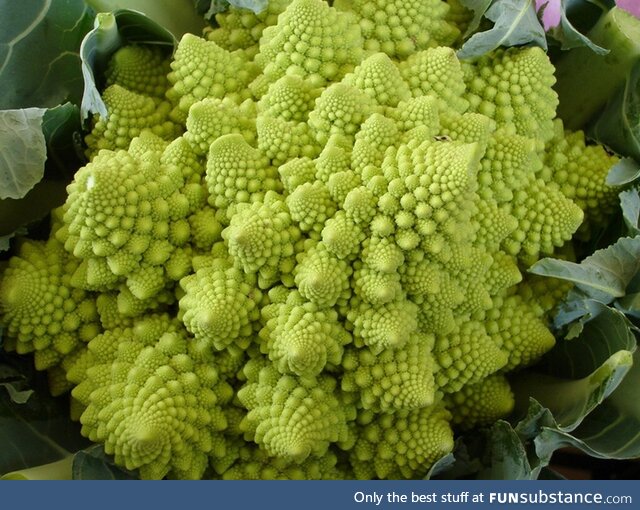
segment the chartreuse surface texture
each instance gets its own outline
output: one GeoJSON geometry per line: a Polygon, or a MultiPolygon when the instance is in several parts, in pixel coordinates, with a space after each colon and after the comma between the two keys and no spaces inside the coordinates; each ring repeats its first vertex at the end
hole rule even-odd
{"type": "Polygon", "coordinates": [[[116,463],[144,478],[421,478],[453,447],[456,433],[506,417],[514,407],[508,374],[537,360],[555,344],[546,315],[568,287],[531,285],[523,275],[530,264],[557,251],[576,234],[585,238],[617,201],[616,190],[605,187],[604,177],[617,159],[596,146],[586,146],[582,132],[567,132],[556,118],[553,66],[539,47],[500,49],[474,61],[459,61],[453,48],[467,20],[443,1],[364,1],[278,0],[259,15],[235,7],[217,16],[219,27],[183,37],[171,57],[144,46],[129,46],[112,56],[103,97],[110,116],[95,118],[86,140],[89,162],[77,172],[63,207],[55,212],[49,241],[24,241],[0,281],[0,317],[8,350],[34,354],[37,369],[48,371],[54,393],[69,392],[84,435],[113,455],[116,463]]]}

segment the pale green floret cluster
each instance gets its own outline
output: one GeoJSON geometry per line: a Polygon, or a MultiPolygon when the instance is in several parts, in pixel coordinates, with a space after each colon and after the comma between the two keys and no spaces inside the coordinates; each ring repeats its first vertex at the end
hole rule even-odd
{"type": "Polygon", "coordinates": [[[199,349],[188,337],[184,328],[177,320],[161,315],[146,318],[138,322],[134,327],[108,331],[95,337],[88,345],[89,366],[71,394],[85,407],[80,419],[83,434],[93,441],[104,442],[106,452],[114,455],[116,462],[131,470],[138,469],[142,478],[157,479],[167,476],[190,479],[200,478],[207,466],[209,454],[224,455],[224,442],[220,433],[227,425],[222,406],[233,396],[233,390],[221,379],[208,351],[199,349]]]}
{"type": "Polygon", "coordinates": [[[355,12],[358,17],[358,21],[364,40],[364,49],[368,51],[380,51],[401,60],[418,51],[439,46],[450,46],[460,34],[456,26],[448,22],[447,18],[449,7],[446,3],[439,0],[410,0],[406,1],[368,0],[334,0],[334,7],[345,12],[355,12]]]}
{"type": "Polygon", "coordinates": [[[140,94],[125,88],[117,83],[107,88],[103,93],[103,99],[110,114],[106,119],[96,115],[94,119],[92,131],[85,138],[87,145],[87,156],[92,158],[102,149],[114,150],[119,149],[127,149],[132,140],[144,131],[149,130],[154,134],[166,140],[171,140],[180,134],[181,128],[169,118],[172,107],[167,100],[140,94]]]}
{"type": "Polygon", "coordinates": [[[265,28],[276,24],[279,16],[291,2],[291,0],[270,0],[266,8],[257,14],[247,9],[230,6],[227,11],[216,14],[215,19],[218,25],[217,29],[205,29],[205,36],[208,40],[213,41],[221,47],[229,51],[244,50],[249,57],[253,57],[259,50],[259,40],[265,28]]]}
{"type": "Polygon", "coordinates": [[[147,96],[163,98],[169,85],[167,78],[170,68],[170,61],[167,54],[158,47],[137,45],[131,45],[123,47],[116,52],[109,61],[105,72],[106,86],[117,84],[133,92],[147,96]]]}
{"type": "Polygon", "coordinates": [[[522,275],[531,262],[559,252],[576,232],[585,237],[614,204],[616,192],[606,187],[603,177],[617,160],[598,147],[585,145],[583,134],[566,132],[555,118],[554,70],[545,53],[537,48],[500,49],[472,62],[459,62],[453,47],[470,18],[457,1],[366,1],[278,0],[258,15],[236,7],[218,16],[219,28],[207,30],[206,39],[185,34],[170,61],[160,52],[137,46],[117,52],[110,65],[104,99],[110,116],[96,119],[87,141],[91,161],[77,172],[48,241],[25,241],[0,279],[0,318],[6,349],[35,354],[36,367],[51,372],[52,390],[59,394],[73,387],[74,413],[88,439],[102,443],[118,464],[146,478],[425,478],[434,462],[452,451],[456,430],[491,424],[513,410],[508,373],[537,361],[556,341],[547,326],[549,313],[568,288],[522,275]]]}
{"type": "MultiPolygon", "coordinates": [[[[63,249],[63,245],[53,238],[48,241],[26,241],[21,245],[17,255],[11,259],[0,281],[0,315],[5,334],[4,349],[22,354],[33,353],[35,365],[38,370],[48,370],[68,361],[89,341],[102,331],[94,295],[72,285],[72,276],[81,262],[63,249]]],[[[61,388],[52,389],[52,393],[57,394],[69,390],[69,384],[63,384],[61,388]]]]}

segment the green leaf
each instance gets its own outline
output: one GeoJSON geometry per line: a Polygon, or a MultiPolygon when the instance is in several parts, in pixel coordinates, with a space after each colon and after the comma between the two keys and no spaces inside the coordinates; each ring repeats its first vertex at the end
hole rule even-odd
{"type": "MultiPolygon", "coordinates": [[[[452,455],[454,460],[452,464],[448,466],[446,470],[440,471],[431,474],[429,478],[448,479],[470,478],[474,476],[483,469],[483,464],[479,457],[482,455],[482,447],[478,448],[478,441],[472,441],[479,438],[479,434],[471,436],[467,435],[458,436],[455,441],[453,452],[449,455],[452,455]]],[[[448,456],[442,459],[450,457],[448,456]]]]}
{"type": "Polygon", "coordinates": [[[79,50],[82,39],[91,26],[93,13],[82,0],[38,0],[22,1],[0,0],[0,90],[0,109],[16,109],[32,107],[50,108],[67,101],[79,103],[83,87],[79,50]]]}
{"type": "Polygon", "coordinates": [[[580,425],[569,433],[559,428],[545,428],[536,439],[536,447],[540,456],[550,456],[556,449],[568,446],[579,449],[591,456],[606,459],[631,459],[640,457],[640,354],[637,350],[633,357],[633,365],[621,383],[609,397],[584,418],[580,425]]]}
{"type": "Polygon", "coordinates": [[[585,323],[583,331],[576,340],[562,341],[544,358],[543,362],[530,369],[513,375],[511,382],[516,398],[516,407],[524,414],[514,429],[525,448],[531,468],[531,478],[538,477],[550,461],[554,451],[565,446],[574,446],[593,456],[605,458],[629,458],[638,454],[638,425],[631,416],[638,416],[637,396],[638,378],[634,373],[638,368],[633,362],[638,358],[634,328],[622,313],[600,303],[601,311],[585,323]],[[625,406],[633,406],[633,412],[622,412],[625,406]],[[618,398],[623,405],[616,405],[618,398]]]}
{"type": "Polygon", "coordinates": [[[453,453],[455,460],[452,466],[437,478],[443,479],[530,479],[535,477],[526,450],[526,444],[522,441],[521,436],[511,424],[503,420],[499,420],[489,428],[483,428],[459,436],[456,441],[453,453]]]}
{"type": "Polygon", "coordinates": [[[599,314],[602,310],[604,305],[599,301],[590,298],[584,293],[578,289],[573,288],[569,293],[565,299],[560,305],[554,318],[553,325],[556,330],[560,330],[566,327],[565,339],[570,340],[579,336],[584,328],[584,324],[599,314]]]}
{"type": "MultiPolygon", "coordinates": [[[[623,87],[610,98],[605,108],[597,117],[588,130],[589,136],[609,147],[618,154],[630,157],[640,161],[640,60],[636,60],[635,64],[627,76],[623,87]]],[[[636,20],[637,24],[640,28],[640,20],[636,20]]],[[[638,169],[637,162],[634,168],[638,169]]]]}
{"type": "Polygon", "coordinates": [[[235,7],[240,8],[248,9],[252,11],[257,14],[261,12],[268,7],[268,0],[228,0],[229,4],[235,7]]]}
{"type": "MultiPolygon", "coordinates": [[[[18,228],[15,232],[5,235],[0,236],[0,252],[9,250],[11,246],[11,240],[17,235],[22,235],[26,234],[26,229],[22,228],[18,228]]],[[[2,328],[0,328],[0,348],[2,344],[1,340],[2,336],[2,328]]],[[[0,278],[2,274],[2,268],[0,264],[0,278]]]]}
{"type": "Polygon", "coordinates": [[[585,323],[583,330],[577,339],[570,341],[559,341],[553,349],[545,355],[537,366],[537,370],[552,376],[571,379],[577,379],[587,377],[600,368],[609,359],[617,353],[623,351],[633,352],[637,346],[633,326],[623,313],[601,303],[591,301],[592,316],[585,323]]]}
{"type": "Polygon", "coordinates": [[[485,467],[479,474],[479,479],[508,480],[525,480],[535,478],[535,476],[528,459],[524,444],[512,426],[507,422],[503,420],[499,420],[490,428],[488,439],[489,443],[488,448],[488,453],[489,457],[485,463],[485,467]]]}
{"type": "Polygon", "coordinates": [[[47,158],[45,172],[51,177],[60,177],[70,181],[78,168],[86,162],[81,143],[82,133],[80,110],[78,106],[70,103],[65,103],[54,108],[48,109],[43,116],[42,130],[47,144],[47,158]]]}
{"type": "Polygon", "coordinates": [[[627,315],[637,318],[640,318],[640,292],[630,293],[619,299],[615,303],[616,309],[627,315]]]}
{"type": "Polygon", "coordinates": [[[9,365],[0,362],[0,386],[6,390],[13,403],[20,404],[25,404],[33,393],[32,389],[28,387],[26,377],[13,367],[9,365]]]}
{"type": "Polygon", "coordinates": [[[615,6],[615,0],[563,0],[563,7],[567,17],[569,18],[573,26],[582,33],[587,33],[597,22],[604,12],[615,6]]]}
{"type": "Polygon", "coordinates": [[[140,12],[160,26],[172,33],[174,37],[178,39],[186,33],[192,33],[200,35],[206,24],[203,14],[207,9],[203,7],[204,1],[198,0],[85,0],[96,12],[105,13],[126,9],[140,12]]]}
{"type": "Polygon", "coordinates": [[[47,395],[46,381],[40,381],[33,387],[35,391],[25,403],[20,404],[14,403],[6,391],[0,391],[0,442],[3,446],[0,450],[0,475],[57,461],[86,446],[87,441],[82,438],[79,432],[79,425],[70,421],[69,417],[68,402],[66,398],[55,399],[47,395]]]}
{"type": "Polygon", "coordinates": [[[172,33],[142,13],[125,9],[120,9],[109,13],[99,13],[96,17],[94,27],[86,36],[82,42],[80,53],[82,60],[82,71],[85,84],[81,107],[81,115],[84,120],[91,113],[98,113],[105,118],[107,114],[106,107],[100,96],[101,80],[109,59],[117,49],[129,43],[160,45],[166,47],[168,51],[172,51],[177,41],[172,33]]]}
{"type": "Polygon", "coordinates": [[[494,26],[489,30],[476,33],[467,40],[458,52],[458,58],[463,59],[469,59],[481,56],[501,46],[512,46],[528,44],[534,44],[546,49],[547,47],[544,29],[538,20],[533,0],[503,0],[493,3],[484,16],[494,22],[494,26]]]}
{"type": "Polygon", "coordinates": [[[41,180],[44,173],[44,163],[46,159],[46,146],[45,139],[42,129],[43,118],[46,110],[42,108],[27,108],[14,110],[0,110],[0,199],[10,198],[15,199],[21,198],[41,180]]]}
{"type": "Polygon", "coordinates": [[[614,298],[623,296],[627,285],[640,268],[640,236],[632,238],[621,238],[613,245],[597,251],[592,255],[586,258],[579,264],[567,261],[548,258],[540,260],[529,269],[531,273],[543,276],[553,277],[573,282],[588,296],[609,304],[614,298]]]}
{"type": "Polygon", "coordinates": [[[0,476],[0,480],[71,480],[71,469],[73,458],[70,454],[61,460],[38,466],[11,472],[4,475],[0,476]]]}
{"type": "Polygon", "coordinates": [[[640,20],[615,6],[603,15],[587,34],[591,41],[611,51],[606,55],[598,55],[588,48],[576,48],[558,55],[554,62],[556,82],[554,88],[559,98],[557,114],[563,121],[566,129],[588,131],[589,137],[598,139],[603,143],[623,155],[634,156],[631,146],[626,147],[624,141],[624,123],[635,119],[631,115],[626,119],[618,114],[626,110],[625,106],[634,94],[627,88],[630,95],[625,98],[623,89],[626,83],[629,88],[629,76],[634,67],[640,68],[640,20]],[[606,111],[610,113],[598,128],[599,134],[588,128],[609,102],[606,111]],[[620,140],[619,148],[614,145],[616,139],[620,140]],[[615,97],[615,104],[611,101],[615,97]]]}
{"type": "Polygon", "coordinates": [[[519,377],[514,387],[515,391],[519,391],[520,385],[525,385],[529,394],[538,400],[551,411],[558,424],[566,431],[571,431],[612,392],[624,377],[632,364],[632,354],[628,351],[619,351],[614,354],[592,373],[581,379],[567,380],[545,374],[535,373],[519,377]]]}
{"type": "Polygon", "coordinates": [[[105,454],[102,445],[94,445],[76,453],[73,458],[72,475],[72,479],[77,480],[130,480],[138,478],[132,473],[126,472],[114,464],[113,460],[105,454]]]}
{"type": "Polygon", "coordinates": [[[0,111],[0,220],[0,251],[9,248],[9,240],[18,229],[33,221],[41,219],[54,207],[64,202],[66,184],[71,180],[76,170],[84,161],[77,142],[81,128],[79,111],[78,107],[69,103],[46,110],[37,108],[0,111]]]}
{"type": "Polygon", "coordinates": [[[33,393],[32,389],[22,390],[18,389],[13,383],[5,382],[0,382],[0,386],[6,389],[12,401],[17,404],[23,404],[27,402],[33,393]]]}
{"type": "Polygon", "coordinates": [[[473,11],[474,15],[470,23],[464,36],[466,38],[477,30],[487,10],[493,1],[494,0],[461,0],[461,4],[469,10],[473,11]]]}
{"type": "Polygon", "coordinates": [[[610,186],[622,186],[631,183],[640,177],[640,165],[631,158],[623,158],[611,168],[606,178],[606,184],[610,186]]]}
{"type": "Polygon", "coordinates": [[[564,480],[568,479],[562,475],[554,470],[547,467],[545,467],[540,470],[540,473],[537,479],[540,480],[558,480],[556,481],[564,480]]]}
{"type": "Polygon", "coordinates": [[[445,472],[451,468],[454,464],[456,460],[453,453],[449,453],[441,458],[433,464],[425,477],[426,480],[432,479],[440,474],[445,472]]]}
{"type": "Polygon", "coordinates": [[[628,234],[634,236],[640,233],[640,195],[637,188],[631,188],[621,192],[619,195],[623,217],[625,223],[628,229],[628,234]]]}
{"type": "Polygon", "coordinates": [[[608,53],[608,50],[599,46],[591,41],[588,37],[580,32],[570,21],[567,14],[567,2],[563,0],[561,10],[561,16],[559,25],[550,29],[548,33],[552,37],[558,41],[562,50],[568,50],[577,47],[586,46],[596,53],[602,55],[608,53]]]}
{"type": "Polygon", "coordinates": [[[194,0],[198,12],[207,20],[215,24],[215,15],[228,10],[230,6],[247,9],[257,14],[266,9],[268,5],[268,0],[194,0]]]}
{"type": "Polygon", "coordinates": [[[66,181],[43,179],[31,189],[24,198],[17,200],[10,199],[0,200],[0,236],[12,235],[19,229],[31,223],[43,218],[54,208],[63,204],[66,198],[66,181]]]}
{"type": "Polygon", "coordinates": [[[634,364],[625,378],[608,399],[589,416],[574,433],[585,445],[600,456],[607,458],[633,458],[640,457],[640,351],[636,351],[633,358],[634,364]]]}
{"type": "Polygon", "coordinates": [[[552,412],[554,419],[563,431],[570,432],[618,386],[632,365],[632,354],[637,347],[631,324],[621,312],[600,304],[601,311],[584,325],[584,329],[578,338],[570,341],[560,341],[543,359],[534,369],[517,374],[512,381],[512,386],[520,405],[532,397],[552,412]]]}

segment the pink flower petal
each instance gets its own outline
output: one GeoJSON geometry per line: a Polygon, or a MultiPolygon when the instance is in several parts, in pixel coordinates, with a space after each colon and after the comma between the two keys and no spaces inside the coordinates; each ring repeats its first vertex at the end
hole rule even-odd
{"type": "MultiPolygon", "coordinates": [[[[535,5],[538,12],[544,7],[544,11],[542,17],[543,24],[545,31],[550,29],[559,25],[561,20],[561,0],[535,0],[535,5]]],[[[640,0],[629,0],[633,2],[640,0]]]]}
{"type": "Polygon", "coordinates": [[[639,18],[640,18],[640,0],[617,0],[616,4],[618,8],[622,9],[639,18]]]}

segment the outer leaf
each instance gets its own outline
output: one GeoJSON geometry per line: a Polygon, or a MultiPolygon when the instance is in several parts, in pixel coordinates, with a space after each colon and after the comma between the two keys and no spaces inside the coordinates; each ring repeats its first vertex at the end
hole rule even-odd
{"type": "Polygon", "coordinates": [[[35,107],[50,108],[66,101],[79,102],[82,95],[83,82],[80,67],[80,56],[78,51],[82,38],[91,27],[93,13],[82,0],[36,0],[24,1],[0,0],[0,90],[0,109],[13,109],[35,107]]]}
{"type": "Polygon", "coordinates": [[[474,16],[470,23],[464,36],[466,38],[477,30],[487,10],[493,2],[495,0],[461,0],[460,3],[466,8],[473,11],[474,16]]]}
{"type": "Polygon", "coordinates": [[[463,435],[457,439],[453,453],[456,462],[445,471],[437,476],[441,479],[467,479],[471,478],[484,479],[528,479],[535,478],[535,474],[529,461],[529,456],[526,450],[526,443],[522,441],[521,434],[506,421],[500,420],[487,429],[478,430],[473,433],[463,435]]]}
{"type": "Polygon", "coordinates": [[[621,142],[619,148],[613,147],[614,140],[624,142],[629,131],[621,131],[626,121],[637,121],[638,115],[626,118],[618,114],[628,111],[626,105],[632,103],[634,93],[628,88],[626,97],[624,91],[617,93],[624,87],[625,81],[631,88],[629,76],[634,66],[640,69],[640,20],[615,6],[604,14],[586,35],[595,43],[611,51],[606,55],[598,55],[588,48],[575,48],[558,56],[555,62],[557,79],[554,89],[559,95],[558,115],[564,122],[565,128],[571,130],[586,129],[590,123],[596,120],[604,107],[609,103],[610,107],[606,109],[609,113],[598,128],[599,139],[623,155],[634,156],[633,148],[637,151],[638,147],[636,138],[634,147],[627,147],[621,142]],[[605,132],[610,135],[611,142],[605,142],[606,136],[605,132]]]}
{"type": "Polygon", "coordinates": [[[640,354],[637,350],[634,356],[634,364],[624,379],[610,397],[597,407],[584,419],[578,427],[569,433],[563,430],[555,428],[546,428],[536,439],[536,448],[540,456],[548,457],[556,449],[567,446],[577,448],[594,457],[608,459],[627,459],[640,457],[640,354]]]}
{"type": "Polygon", "coordinates": [[[622,313],[601,303],[592,302],[591,308],[593,312],[592,316],[585,324],[582,332],[577,339],[570,341],[561,341],[546,355],[537,366],[536,371],[541,371],[553,377],[575,380],[585,378],[592,374],[605,364],[613,356],[620,351],[633,352],[636,346],[634,327],[622,313]]]}
{"type": "Polygon", "coordinates": [[[72,475],[72,479],[77,480],[126,480],[137,479],[132,473],[126,472],[114,464],[108,456],[104,452],[102,445],[94,445],[76,453],[73,458],[72,475]]]}
{"type": "Polygon", "coordinates": [[[34,394],[24,404],[15,404],[4,390],[0,392],[0,445],[0,475],[6,473],[42,465],[60,460],[86,445],[87,441],[80,436],[78,424],[70,422],[68,415],[68,407],[66,399],[55,399],[48,397],[45,384],[36,385],[34,394]]]}
{"type": "Polygon", "coordinates": [[[12,235],[20,228],[30,223],[41,219],[47,215],[52,209],[64,203],[66,196],[66,181],[43,179],[22,199],[18,200],[8,199],[4,200],[0,200],[0,236],[12,235]]]}
{"type": "Polygon", "coordinates": [[[573,26],[583,33],[587,33],[604,13],[615,6],[615,0],[563,0],[563,5],[566,15],[570,19],[573,26]]]}
{"type": "Polygon", "coordinates": [[[606,184],[610,186],[622,186],[631,183],[640,177],[640,165],[630,158],[623,158],[611,168],[606,178],[606,184]]]}
{"type": "Polygon", "coordinates": [[[85,160],[77,148],[76,140],[81,130],[79,108],[69,103],[47,110],[39,109],[29,109],[13,111],[0,111],[0,136],[0,145],[8,148],[0,152],[0,180],[0,191],[4,200],[0,200],[0,251],[9,249],[9,239],[20,229],[30,222],[41,219],[53,208],[64,202],[66,183],[72,178],[75,171],[85,160]],[[10,131],[8,125],[19,128],[19,131],[10,131]],[[10,195],[5,191],[12,191],[10,195]]]}
{"type": "Polygon", "coordinates": [[[627,226],[629,235],[635,235],[640,234],[640,195],[637,188],[631,188],[620,193],[619,195],[624,222],[627,226]]]}
{"type": "Polygon", "coordinates": [[[536,477],[530,465],[525,447],[517,433],[509,423],[500,419],[491,428],[489,432],[489,458],[485,465],[485,469],[480,472],[479,478],[483,479],[518,480],[524,480],[531,479],[536,477]]]}
{"type": "Polygon", "coordinates": [[[517,392],[521,386],[525,385],[529,394],[538,400],[551,411],[558,424],[564,431],[569,432],[579,425],[586,415],[595,409],[617,386],[625,376],[632,364],[632,354],[628,351],[619,351],[615,353],[591,374],[581,379],[573,380],[565,380],[550,376],[537,373],[532,373],[518,379],[515,386],[517,392]]]}
{"type": "Polygon", "coordinates": [[[183,34],[188,33],[200,34],[205,26],[204,18],[202,16],[201,6],[197,5],[200,1],[186,0],[84,0],[97,12],[110,12],[122,9],[130,9],[142,13],[149,18],[172,33],[176,38],[180,38],[183,34]]]}
{"type": "Polygon", "coordinates": [[[43,118],[42,129],[47,145],[47,156],[46,175],[52,178],[63,178],[71,181],[75,172],[85,161],[80,141],[81,135],[80,110],[78,105],[66,103],[46,111],[43,118]]]}
{"type": "Polygon", "coordinates": [[[107,114],[106,107],[100,96],[100,81],[109,59],[116,50],[128,43],[153,44],[164,46],[171,52],[176,42],[175,37],[170,32],[142,13],[125,9],[121,9],[110,13],[99,13],[96,17],[94,27],[83,40],[81,46],[82,70],[85,85],[81,108],[81,115],[84,120],[91,113],[98,113],[105,118],[107,114]]]}
{"type": "Polygon", "coordinates": [[[532,478],[539,476],[543,469],[548,466],[555,448],[540,448],[536,439],[549,430],[558,430],[558,426],[550,410],[543,406],[533,398],[529,398],[528,405],[526,411],[526,415],[516,424],[515,430],[523,443],[527,445],[527,454],[529,458],[532,469],[532,478]]]}
{"type": "Polygon", "coordinates": [[[568,50],[575,47],[586,46],[596,53],[602,55],[608,53],[608,50],[599,46],[591,41],[588,37],[579,31],[571,22],[568,17],[567,8],[568,10],[568,4],[567,0],[562,0],[560,12],[560,21],[558,25],[549,30],[549,35],[559,42],[562,50],[568,50]]]}
{"type": "Polygon", "coordinates": [[[634,356],[634,364],[626,377],[605,403],[589,416],[575,432],[576,436],[593,451],[606,458],[633,458],[640,457],[640,351],[635,351],[634,356]]]}
{"type": "Polygon", "coordinates": [[[248,9],[257,14],[263,11],[268,6],[268,0],[194,0],[198,11],[210,22],[215,22],[214,18],[216,14],[227,11],[230,5],[231,6],[248,9]]]}
{"type": "MultiPolygon", "coordinates": [[[[483,469],[483,464],[480,458],[482,454],[483,444],[481,448],[478,448],[478,441],[473,442],[473,439],[479,439],[479,435],[474,435],[470,438],[468,435],[458,437],[455,442],[453,452],[449,455],[453,456],[454,460],[452,464],[448,466],[446,470],[431,474],[430,478],[434,477],[440,479],[450,479],[469,478],[475,475],[483,469]]],[[[446,460],[449,456],[442,458],[446,460]]]]}
{"type": "Polygon", "coordinates": [[[554,328],[559,331],[567,326],[566,330],[565,339],[569,340],[578,337],[583,330],[585,324],[596,316],[605,308],[602,303],[590,298],[583,292],[578,289],[574,288],[569,293],[564,301],[559,307],[553,322],[554,328]]]}
{"type": "Polygon", "coordinates": [[[22,404],[26,403],[29,398],[33,393],[32,389],[28,388],[26,377],[13,367],[9,365],[0,363],[0,386],[6,390],[13,403],[22,404]]]}
{"type": "MultiPolygon", "coordinates": [[[[0,252],[10,250],[11,240],[16,234],[16,232],[5,235],[0,236],[0,252]]],[[[1,338],[1,327],[0,330],[0,346],[2,345],[1,338]]],[[[1,271],[0,274],[1,276],[1,271]]]]}
{"type": "Polygon", "coordinates": [[[46,110],[42,108],[27,108],[16,110],[0,110],[0,199],[11,198],[16,199],[24,197],[33,186],[42,179],[46,157],[46,148],[45,139],[42,129],[43,118],[46,110]]]}
{"type": "Polygon", "coordinates": [[[456,461],[453,453],[449,453],[441,458],[433,464],[431,468],[425,477],[428,480],[439,475],[439,474],[444,473],[452,467],[456,461]]]}
{"type": "Polygon", "coordinates": [[[17,388],[13,383],[7,382],[0,382],[0,386],[6,389],[12,401],[17,404],[23,404],[27,402],[33,393],[33,390],[21,390],[17,388]]]}
{"type": "Polygon", "coordinates": [[[38,466],[8,473],[0,477],[0,480],[71,480],[71,466],[73,457],[68,455],[61,460],[38,466]]]}
{"type": "Polygon", "coordinates": [[[558,480],[556,481],[564,480],[568,479],[562,475],[554,470],[547,467],[545,467],[540,470],[540,473],[537,479],[540,480],[558,480]]]}
{"type": "Polygon", "coordinates": [[[494,26],[489,30],[477,33],[467,40],[458,52],[458,58],[467,59],[478,57],[501,46],[511,46],[527,44],[534,44],[546,49],[547,48],[545,32],[537,17],[533,0],[502,0],[492,4],[485,14],[487,18],[494,22],[494,26]]]}
{"type": "Polygon", "coordinates": [[[569,432],[576,428],[591,411],[613,392],[632,366],[632,354],[636,348],[636,340],[630,323],[623,314],[611,308],[601,305],[601,311],[586,323],[580,336],[576,340],[559,342],[533,370],[516,375],[511,383],[521,406],[531,396],[553,413],[554,420],[564,432],[569,432]]]}
{"type": "Polygon", "coordinates": [[[566,261],[547,258],[541,260],[532,266],[529,271],[534,274],[553,277],[573,282],[588,296],[609,304],[614,298],[623,296],[627,285],[640,268],[640,237],[621,238],[613,245],[598,251],[586,258],[579,264],[566,261]]]}
{"type": "Polygon", "coordinates": [[[542,363],[531,370],[515,375],[512,382],[518,408],[526,411],[514,429],[526,449],[531,469],[531,478],[537,477],[548,464],[554,451],[562,446],[574,446],[591,455],[604,458],[630,458],[638,455],[640,447],[637,388],[638,384],[637,366],[631,370],[636,344],[631,324],[621,313],[601,304],[601,311],[587,322],[579,338],[570,342],[559,342],[542,363]]]}
{"type": "Polygon", "coordinates": [[[245,8],[251,10],[257,14],[261,12],[266,8],[268,4],[268,0],[229,0],[229,4],[239,8],[245,8]]]}
{"type": "Polygon", "coordinates": [[[628,156],[640,161],[640,61],[636,62],[626,79],[624,87],[611,97],[603,111],[588,131],[589,135],[601,143],[608,146],[621,155],[628,156]]]}
{"type": "Polygon", "coordinates": [[[640,289],[638,288],[640,283],[640,273],[629,283],[627,295],[617,300],[614,304],[617,309],[626,315],[637,318],[640,318],[640,289]]]}

